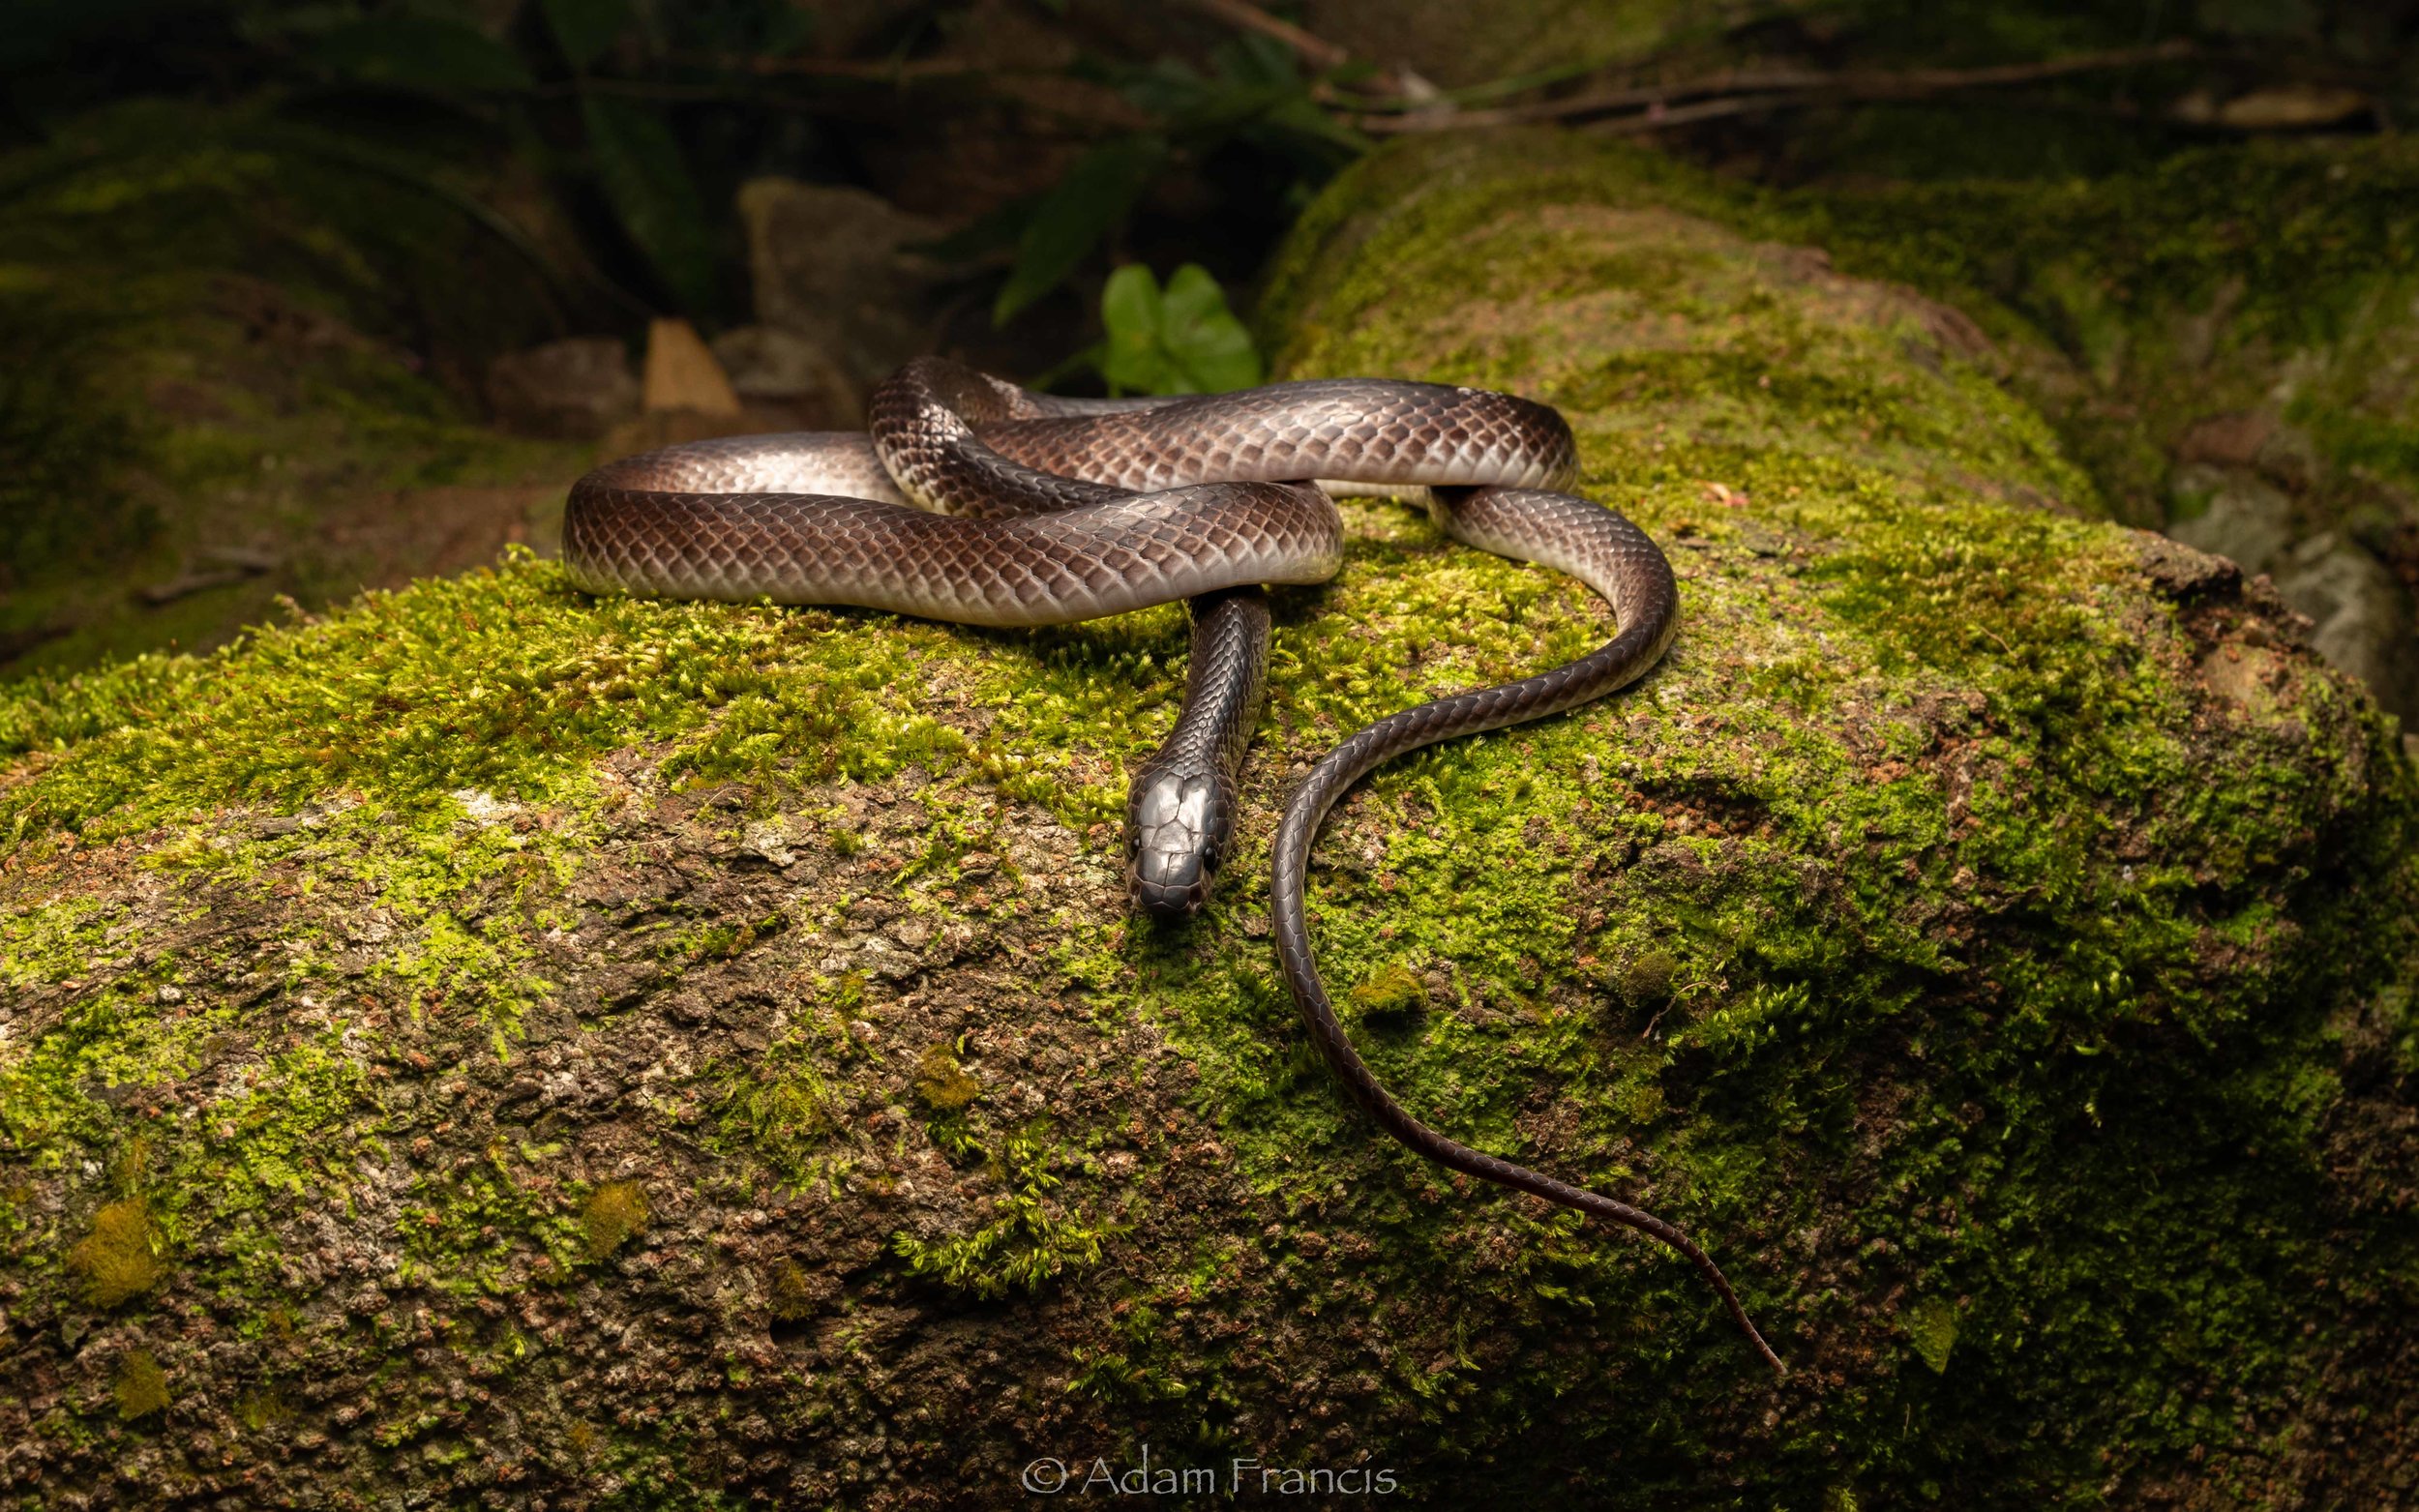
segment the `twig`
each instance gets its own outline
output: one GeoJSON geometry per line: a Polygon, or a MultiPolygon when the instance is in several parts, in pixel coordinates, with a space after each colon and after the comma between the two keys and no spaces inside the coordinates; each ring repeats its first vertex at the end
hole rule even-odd
{"type": "Polygon", "coordinates": [[[1576,129],[1602,136],[1642,134],[1708,120],[1758,113],[1818,103],[1821,97],[1811,92],[1719,98],[1669,108],[1657,105],[1637,113],[1583,124],[1576,129]]]}
{"type": "MultiPolygon", "coordinates": [[[[1291,48],[1301,62],[1317,74],[1334,74],[1355,60],[1345,48],[1268,13],[1250,0],[1190,0],[1194,8],[1236,26],[1272,38],[1291,48]]],[[[1451,108],[1441,99],[1442,91],[1405,66],[1376,69],[1372,74],[1347,83],[1358,94],[1393,95],[1384,107],[1415,110],[1451,108]]],[[[1356,100],[1336,87],[1336,82],[1322,77],[1312,82],[1312,96],[1329,108],[1360,108],[1356,100]]]]}
{"type": "Polygon", "coordinates": [[[798,75],[876,82],[896,82],[948,79],[985,72],[979,65],[953,58],[862,60],[775,57],[734,54],[674,53],[671,61],[732,72],[770,76],[798,75]]]}
{"type": "MultiPolygon", "coordinates": [[[[1815,97],[1847,100],[1907,99],[1963,89],[2004,86],[2187,58],[2197,51],[2192,43],[2176,39],[2150,47],[2083,54],[2043,62],[1956,70],[1933,69],[1897,72],[1832,73],[1800,69],[1728,70],[1667,85],[1633,86],[1592,92],[1561,100],[1448,114],[1364,115],[1353,124],[1372,135],[1521,124],[1610,113],[1641,106],[1650,108],[1714,96],[1785,96],[1795,104],[1815,97]]],[[[1683,112],[1670,109],[1652,122],[1641,116],[1633,130],[1649,131],[1679,122],[1683,112]]],[[[1687,118],[1744,113],[1752,106],[1740,104],[1687,118]]]]}
{"type": "Polygon", "coordinates": [[[1808,88],[1834,76],[1813,70],[1725,70],[1670,84],[1631,86],[1596,91],[1560,100],[1482,109],[1463,109],[1448,120],[1431,117],[1404,121],[1386,116],[1367,117],[1356,123],[1363,130],[1381,134],[1463,127],[1481,128],[1564,119],[1643,106],[1650,107],[1711,95],[1808,88]]]}
{"type": "MultiPolygon", "coordinates": [[[[1643,134],[1712,119],[1748,115],[1839,104],[1843,97],[1830,91],[1808,91],[1713,99],[1669,109],[1655,109],[1580,124],[1572,130],[1597,135],[1621,136],[1643,134]]],[[[2000,94],[1993,98],[2004,104],[2021,103],[2025,108],[2036,113],[2076,114],[2135,122],[2153,122],[2171,130],[2224,138],[2237,138],[2277,129],[2213,120],[2194,120],[2146,110],[2130,102],[2086,101],[2022,94],[2000,94]]],[[[2383,120],[2383,107],[2374,100],[2367,104],[2373,120],[2383,120]]],[[[1921,98],[1915,97],[1872,96],[1867,99],[1921,98]]]]}
{"type": "Polygon", "coordinates": [[[1286,44],[1314,69],[1323,71],[1340,68],[1352,60],[1348,50],[1271,15],[1246,0],[1191,0],[1195,8],[1237,26],[1261,33],[1286,44]]]}

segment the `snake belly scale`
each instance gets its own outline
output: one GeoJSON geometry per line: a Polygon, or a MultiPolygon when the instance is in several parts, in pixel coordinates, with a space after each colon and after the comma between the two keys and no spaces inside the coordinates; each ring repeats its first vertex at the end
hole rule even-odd
{"type": "Polygon", "coordinates": [[[1666,557],[1619,513],[1564,491],[1578,470],[1571,431],[1554,409],[1492,391],[1374,379],[1311,380],[1179,400],[1073,400],[1035,394],[941,359],[918,359],[874,390],[867,433],[798,433],[695,442],[609,462],[574,485],[565,520],[565,566],[582,589],[667,597],[863,607],[972,625],[1031,626],[1077,621],[1186,599],[1194,625],[1184,704],[1171,737],[1134,775],[1125,839],[1129,893],[1146,913],[1180,918],[1199,907],[1232,844],[1239,769],[1266,686],[1270,620],[1264,585],[1321,583],[1341,567],[1343,527],[1330,496],[1357,491],[1424,497],[1452,539],[1575,576],[1613,607],[1617,636],[1590,656],[1519,681],[1443,697],[1383,719],[1328,753],[1290,798],[1272,847],[1271,924],[1284,976],[1315,1044],[1349,1094],[1390,1136],[1432,1162],[1651,1234],[1691,1261],[1765,1362],[1781,1369],[1719,1268],[1687,1234],[1646,1211],[1458,1143],[1403,1110],[1353,1049],[1317,971],[1304,909],[1308,852],[1330,807],[1377,764],[1431,743],[1559,713],[1628,685],[1659,660],[1677,628],[1678,590],[1666,557]]]}

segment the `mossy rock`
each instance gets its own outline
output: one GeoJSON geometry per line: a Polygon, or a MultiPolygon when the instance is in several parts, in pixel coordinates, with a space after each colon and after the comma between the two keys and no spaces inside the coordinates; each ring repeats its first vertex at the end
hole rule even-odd
{"type": "Polygon", "coordinates": [[[2264,143],[2178,154],[2155,166],[2095,180],[1891,185],[1783,195],[1767,208],[1837,252],[1844,267],[1905,280],[1974,306],[1993,330],[2044,339],[2064,362],[2029,371],[2027,389],[2103,482],[2117,517],[2151,525],[2173,517],[2168,472],[2180,459],[2259,468],[2299,496],[2307,525],[2419,525],[2419,148],[2400,137],[2264,143]]]}
{"type": "Polygon", "coordinates": [[[207,659],[146,659],[0,701],[0,1422],[21,1496],[104,1487],[127,1506],[206,1495],[548,1498],[562,1505],[1015,1503],[1028,1463],[1385,1469],[1424,1506],[2389,1505],[2411,1495],[2412,1088],[2410,776],[2389,722],[2301,649],[2282,606],[2213,560],[2091,519],[2097,487],[2000,375],[2016,360],[1957,311],[1697,214],[1725,193],[1653,160],[1520,139],[1382,153],[1312,207],[1268,298],[1288,372],[1373,371],[1511,387],[1564,406],[1579,434],[1588,489],[1668,542],[1684,586],[1681,638],[1636,690],[1566,719],[1452,745],[1389,767],[1343,807],[1317,850],[1310,921],[1331,981],[1416,980],[1427,1001],[1364,1047],[1408,1104],[1457,1137],[1649,1205],[1708,1244],[1793,1369],[1765,1376],[1687,1267],[1657,1247],[1422,1166],[1345,1105],[1296,1025],[1267,944],[1267,842],[1291,771],[1354,726],[1419,697],[1568,658],[1606,635],[1604,610],[1568,580],[1456,548],[1393,505],[1355,506],[1341,578],[1280,598],[1273,686],[1220,900],[1180,931],[1128,920],[1115,868],[1123,776],[1172,723],[1185,637],[1177,608],[1052,632],[983,633],[849,612],[588,601],[529,555],[261,633],[207,659]],[[111,1314],[95,1313],[66,1257],[122,1192],[109,1169],[138,1169],[164,1278],[111,1314]],[[156,1436],[118,1417],[111,1372],[137,1340],[178,1385],[156,1436]],[[589,1196],[637,1182],[646,1212],[597,1262],[589,1196]],[[934,1100],[935,1046],[981,1096],[934,1100]],[[259,1391],[291,1414],[231,1415],[259,1391]]]}
{"type": "Polygon", "coordinates": [[[2287,602],[2318,622],[2311,643],[2407,723],[2419,718],[2419,652],[2409,585],[2419,582],[2419,151],[2404,139],[2386,137],[2260,143],[2180,154],[2156,165],[2093,181],[1963,182],[1831,190],[1779,196],[1761,212],[1832,248],[1849,271],[1886,273],[1962,301],[2025,356],[2012,374],[2096,479],[2114,518],[2166,528],[2274,578],[2287,602]]]}

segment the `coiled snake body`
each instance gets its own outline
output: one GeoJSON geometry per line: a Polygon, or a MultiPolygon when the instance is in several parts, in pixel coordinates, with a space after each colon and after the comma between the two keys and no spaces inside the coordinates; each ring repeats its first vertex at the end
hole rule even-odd
{"type": "Polygon", "coordinates": [[[1628,684],[1658,660],[1677,628],[1676,581],[1660,549],[1619,513],[1562,491],[1577,472],[1571,431],[1552,408],[1491,391],[1383,380],[1314,380],[1181,400],[1073,400],[1038,395],[943,360],[919,359],[876,388],[866,433],[762,435],[674,446],[603,465],[574,485],[565,522],[565,565],[582,588],[669,597],[857,606],[970,624],[1024,626],[1072,622],[1186,598],[1195,620],[1184,705],[1171,738],[1136,774],[1128,799],[1128,889],[1146,912],[1178,918],[1199,907],[1232,841],[1239,764],[1262,700],[1270,632],[1263,584],[1323,582],[1341,566],[1342,522],[1329,495],[1354,492],[1425,496],[1448,534],[1470,546],[1570,573],[1609,602],[1619,622],[1615,638],[1589,656],[1521,681],[1447,697],[1385,718],[1326,755],[1290,799],[1275,841],[1270,912],[1284,975],[1316,1044],[1348,1092],[1388,1133],[1429,1160],[1655,1235],[1691,1260],[1765,1361],[1780,1368],[1717,1266],[1681,1231],[1645,1211],[1457,1143],[1403,1111],[1352,1048],[1316,970],[1303,909],[1309,846],[1330,807],[1361,775],[1393,756],[1438,741],[1565,711],[1628,684]]]}

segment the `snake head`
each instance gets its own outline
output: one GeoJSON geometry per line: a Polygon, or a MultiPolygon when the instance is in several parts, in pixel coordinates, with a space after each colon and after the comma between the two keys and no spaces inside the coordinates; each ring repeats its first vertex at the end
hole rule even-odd
{"type": "Polygon", "coordinates": [[[1232,821],[1233,804],[1215,771],[1164,769],[1141,774],[1129,794],[1127,835],[1127,877],[1129,894],[1138,907],[1154,917],[1174,921],[1192,916],[1208,898],[1219,858],[1224,830],[1232,821]]]}

